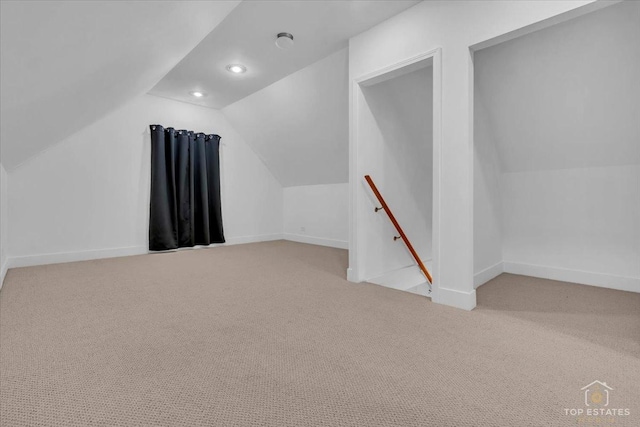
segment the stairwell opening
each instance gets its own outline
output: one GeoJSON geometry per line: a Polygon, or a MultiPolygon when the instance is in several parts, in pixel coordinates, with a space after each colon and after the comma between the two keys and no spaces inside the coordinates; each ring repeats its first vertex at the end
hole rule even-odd
{"type": "Polygon", "coordinates": [[[430,286],[426,277],[420,269],[384,209],[376,211],[381,205],[364,178],[364,174],[370,175],[420,259],[430,272],[434,273],[434,76],[433,57],[428,57],[359,82],[356,95],[357,109],[358,174],[356,186],[359,203],[358,223],[359,233],[358,239],[359,275],[362,280],[396,289],[430,296],[430,286]]]}

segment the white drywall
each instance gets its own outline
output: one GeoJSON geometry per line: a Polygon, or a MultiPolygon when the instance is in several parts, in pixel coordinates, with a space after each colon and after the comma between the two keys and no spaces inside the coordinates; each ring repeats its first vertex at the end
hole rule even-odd
{"type": "Polygon", "coordinates": [[[474,234],[474,286],[476,287],[502,273],[502,263],[503,259],[502,246],[502,230],[503,226],[501,185],[502,181],[502,174],[500,157],[495,142],[484,98],[475,91],[474,102],[474,202],[473,208],[474,214],[473,230],[474,234]]]}
{"type": "MultiPolygon", "coordinates": [[[[581,168],[520,172],[503,174],[504,260],[506,266],[512,264],[559,269],[636,279],[636,289],[627,289],[640,292],[640,217],[640,165],[581,168]]],[[[599,283],[587,283],[616,288],[626,288],[614,277],[599,283]]]]}
{"type": "Polygon", "coordinates": [[[348,65],[348,49],[343,49],[223,109],[224,114],[265,163],[284,187],[319,184],[342,183],[347,182],[348,170],[348,96],[347,87],[348,65]]]}
{"type": "MultiPolygon", "coordinates": [[[[424,262],[432,257],[432,198],[433,176],[432,160],[433,140],[432,134],[433,112],[433,67],[427,67],[363,88],[364,100],[360,118],[363,124],[371,123],[362,127],[368,133],[363,135],[370,147],[375,147],[378,157],[369,159],[364,166],[365,173],[370,175],[420,257],[424,262]]],[[[380,205],[372,192],[368,190],[369,203],[367,243],[364,255],[367,267],[364,279],[369,279],[413,264],[414,260],[402,241],[392,239],[398,234],[384,211],[375,212],[373,208],[380,205]]]]}
{"type": "Polygon", "coordinates": [[[8,176],[3,165],[0,163],[0,287],[1,289],[7,268],[7,249],[8,237],[7,235],[8,229],[8,176]]]}
{"type": "MultiPolygon", "coordinates": [[[[440,182],[441,198],[439,216],[441,220],[439,230],[433,230],[439,241],[439,265],[435,265],[437,280],[433,295],[433,301],[472,310],[475,305],[473,243],[473,65],[469,47],[482,42],[576,9],[594,2],[590,1],[560,1],[548,2],[526,1],[510,2],[446,1],[428,1],[419,4],[350,40],[349,49],[349,70],[350,98],[350,129],[355,129],[360,118],[355,113],[359,94],[354,80],[381,69],[438,48],[442,48],[442,144],[436,160],[441,168],[440,182]]],[[[368,166],[363,160],[375,155],[374,147],[358,135],[352,133],[350,139],[350,189],[351,211],[349,276],[351,280],[362,280],[366,269],[362,255],[366,248],[366,216],[370,207],[370,201],[360,196],[366,189],[361,182],[368,166]]]]}
{"type": "Polygon", "coordinates": [[[640,164],[640,78],[640,2],[623,2],[618,4],[477,52],[474,59],[477,90],[487,108],[494,138],[502,159],[502,169],[507,172],[550,170],[571,168],[640,164]]]}
{"type": "Polygon", "coordinates": [[[150,174],[150,138],[148,125],[153,123],[221,135],[222,201],[225,235],[229,243],[280,238],[282,231],[282,189],[276,180],[219,111],[148,95],[143,95],[68,138],[56,146],[40,154],[10,173],[9,206],[10,216],[14,218],[9,234],[9,247],[12,266],[102,257],[147,252],[148,245],[149,178],[150,174]]]}
{"type": "Polygon", "coordinates": [[[504,271],[640,292],[640,120],[640,44],[640,2],[624,2],[475,53],[476,96],[475,103],[475,180],[474,231],[475,270],[479,283],[492,277],[486,271],[498,262],[505,261],[493,273],[504,271]]]}
{"type": "Polygon", "coordinates": [[[283,189],[284,209],[283,207],[284,239],[347,249],[348,243],[348,183],[342,184],[331,184],[289,187],[283,189]]]}
{"type": "Polygon", "coordinates": [[[219,109],[238,101],[346,47],[348,39],[415,4],[421,0],[404,0],[382,1],[376,0],[340,1],[244,1],[218,26],[152,89],[151,94],[219,109]],[[295,42],[291,49],[279,49],[275,43],[276,35],[283,31],[293,34],[295,42]],[[226,66],[235,63],[246,66],[246,72],[240,75],[227,72],[226,66]],[[207,93],[207,97],[195,98],[188,93],[195,90],[207,93]]]}
{"type": "Polygon", "coordinates": [[[39,152],[51,147],[86,126],[148,91],[234,9],[239,0],[213,2],[163,1],[159,2],[79,1],[0,1],[0,111],[2,122],[0,131],[3,147],[3,164],[9,173],[18,165],[39,152]]]}

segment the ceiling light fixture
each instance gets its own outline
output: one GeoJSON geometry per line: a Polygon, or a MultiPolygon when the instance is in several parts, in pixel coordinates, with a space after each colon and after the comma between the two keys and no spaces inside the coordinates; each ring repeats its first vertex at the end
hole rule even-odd
{"type": "Polygon", "coordinates": [[[226,69],[230,72],[236,74],[240,74],[246,72],[246,70],[247,70],[245,66],[238,64],[231,64],[226,67],[226,69]]]}
{"type": "Polygon", "coordinates": [[[281,49],[290,49],[294,44],[294,39],[292,34],[286,32],[282,32],[277,35],[275,44],[281,49]]]}
{"type": "Polygon", "coordinates": [[[200,98],[205,96],[207,95],[203,93],[198,91],[193,91],[189,93],[196,98],[200,98]]]}

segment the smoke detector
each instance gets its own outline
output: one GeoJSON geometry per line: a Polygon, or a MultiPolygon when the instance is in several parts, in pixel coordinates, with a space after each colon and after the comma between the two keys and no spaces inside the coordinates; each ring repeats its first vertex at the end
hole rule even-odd
{"type": "Polygon", "coordinates": [[[276,44],[279,48],[284,50],[289,49],[294,46],[294,39],[292,34],[286,32],[282,32],[277,35],[276,42],[276,44]]]}

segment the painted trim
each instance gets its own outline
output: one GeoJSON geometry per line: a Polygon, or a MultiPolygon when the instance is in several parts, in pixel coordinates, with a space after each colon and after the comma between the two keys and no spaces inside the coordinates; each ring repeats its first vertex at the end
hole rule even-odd
{"type": "Polygon", "coordinates": [[[348,249],[349,245],[348,241],[330,239],[312,236],[295,234],[289,233],[284,233],[282,239],[296,242],[323,246],[344,249],[348,249]]]}
{"type": "MultiPolygon", "coordinates": [[[[150,252],[146,246],[132,246],[126,247],[55,253],[10,257],[6,261],[7,268],[15,268],[42,265],[110,258],[148,254],[157,252],[150,252]]],[[[200,246],[193,248],[182,248],[170,251],[162,251],[165,252],[171,252],[181,250],[191,250],[195,249],[216,247],[276,240],[282,240],[283,236],[279,234],[272,234],[232,237],[227,239],[226,243],[222,244],[215,244],[207,246],[200,246]]]]}
{"type": "Polygon", "coordinates": [[[4,263],[0,266],[0,289],[2,289],[2,288],[6,274],[8,270],[9,264],[9,258],[7,258],[4,263]]]}
{"type": "Polygon", "coordinates": [[[596,0],[589,3],[548,18],[497,36],[474,44],[469,47],[473,51],[477,51],[491,47],[526,35],[579,17],[619,3],[626,0],[596,0]]]}
{"type": "MultiPolygon", "coordinates": [[[[371,80],[373,85],[379,81],[377,80],[381,78],[386,74],[399,71],[403,68],[415,65],[416,63],[434,58],[441,53],[441,48],[436,48],[425,52],[420,53],[400,61],[396,62],[359,76],[359,77],[354,78],[354,83],[359,84],[359,85],[371,80]]],[[[409,72],[413,71],[415,69],[411,69],[409,72]]]]}
{"type": "Polygon", "coordinates": [[[442,191],[441,193],[442,181],[442,153],[443,129],[442,121],[443,111],[443,99],[442,94],[443,88],[442,55],[442,49],[438,48],[433,51],[433,141],[432,151],[433,159],[432,218],[432,248],[431,271],[433,282],[431,285],[432,291],[440,285],[441,270],[441,221],[442,191]]]}
{"type": "Polygon", "coordinates": [[[401,61],[393,66],[390,70],[381,74],[379,72],[380,70],[373,72],[376,74],[372,77],[368,79],[366,75],[360,78],[359,85],[365,87],[369,87],[412,73],[421,69],[427,68],[433,65],[433,56],[426,56],[423,54],[418,54],[415,58],[411,58],[401,61]]]}
{"type": "Polygon", "coordinates": [[[467,242],[465,247],[469,248],[470,262],[463,266],[466,271],[465,280],[461,283],[464,288],[470,284],[475,290],[474,247],[475,191],[475,160],[476,156],[475,147],[475,132],[474,128],[475,124],[475,82],[474,53],[470,48],[467,52],[468,103],[467,108],[468,120],[467,124],[468,128],[467,141],[469,153],[467,161],[467,168],[468,172],[467,181],[467,189],[469,190],[468,207],[466,214],[466,221],[469,226],[469,232],[466,236],[467,242]]]}
{"type": "Polygon", "coordinates": [[[432,196],[433,202],[432,225],[432,262],[433,290],[440,284],[440,265],[441,187],[441,164],[442,124],[442,48],[438,47],[391,64],[354,78],[350,78],[349,95],[350,99],[349,116],[350,131],[349,140],[349,245],[349,260],[348,281],[359,282],[364,281],[364,273],[362,269],[362,256],[358,254],[359,250],[358,237],[358,191],[362,178],[358,176],[358,135],[360,106],[358,100],[364,86],[369,82],[376,82],[388,74],[395,75],[404,68],[415,69],[419,62],[432,61],[433,73],[432,83],[433,87],[433,185],[432,196]]]}
{"type": "Polygon", "coordinates": [[[498,276],[504,272],[504,267],[502,261],[501,261],[489,267],[482,270],[474,275],[474,289],[476,289],[480,286],[484,284],[498,276]]]}
{"type": "Polygon", "coordinates": [[[621,276],[571,269],[504,261],[503,264],[503,272],[508,273],[548,279],[618,290],[640,293],[640,278],[621,276]]]}
{"type": "Polygon", "coordinates": [[[358,223],[357,219],[358,209],[358,185],[361,181],[358,178],[358,160],[357,127],[358,119],[357,112],[359,108],[358,104],[359,86],[355,81],[350,79],[349,84],[349,184],[349,263],[347,273],[347,280],[356,283],[362,282],[362,278],[360,274],[361,256],[358,256],[358,223]]]}
{"type": "Polygon", "coordinates": [[[436,303],[454,307],[469,311],[476,307],[476,293],[475,289],[470,292],[466,292],[457,290],[439,287],[441,288],[434,288],[432,295],[432,301],[436,303]]]}
{"type": "Polygon", "coordinates": [[[262,242],[278,240],[282,240],[284,236],[280,233],[272,233],[274,234],[251,235],[247,236],[231,237],[226,239],[226,243],[222,244],[214,245],[210,245],[214,247],[219,246],[227,246],[241,244],[262,242]]]}
{"type": "Polygon", "coordinates": [[[9,268],[15,268],[42,265],[91,260],[126,256],[146,254],[148,251],[146,247],[140,246],[125,247],[79,251],[42,254],[12,257],[9,258],[9,268]]]}

